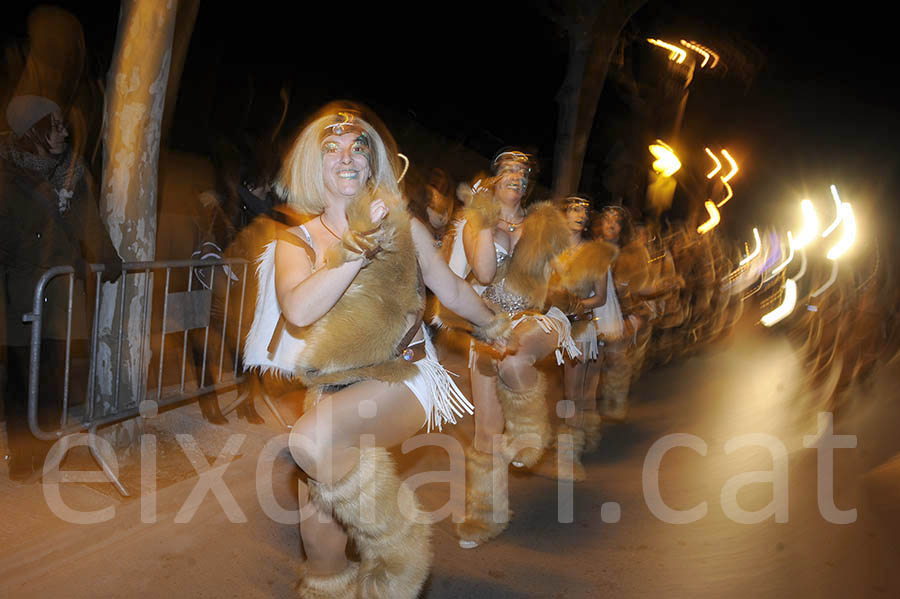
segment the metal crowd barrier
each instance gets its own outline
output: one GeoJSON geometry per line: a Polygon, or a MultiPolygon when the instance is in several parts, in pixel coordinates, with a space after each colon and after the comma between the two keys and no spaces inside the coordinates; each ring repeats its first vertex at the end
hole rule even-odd
{"type": "MultiPolygon", "coordinates": [[[[141,401],[153,400],[159,409],[208,393],[231,389],[243,382],[246,377],[240,372],[243,331],[243,315],[247,291],[248,261],[238,257],[213,260],[183,260],[125,263],[120,277],[114,284],[118,317],[105,339],[115,339],[113,367],[113,396],[104,398],[97,389],[98,350],[101,309],[101,265],[90,265],[95,280],[93,313],[90,319],[88,370],[84,401],[70,406],[71,393],[73,298],[75,291],[74,269],[70,266],[56,266],[45,272],[35,287],[32,312],[23,316],[23,321],[32,322],[27,413],[30,432],[39,439],[52,441],[85,431],[91,432],[89,447],[91,455],[122,495],[129,496],[127,491],[106,463],[94,443],[97,428],[141,416],[141,401]],[[41,343],[46,289],[49,282],[60,276],[67,276],[68,284],[63,392],[58,427],[51,430],[43,429],[40,422],[41,343]],[[126,282],[141,274],[144,300],[139,331],[148,332],[149,338],[140,341],[140,379],[136,397],[121,398],[122,351],[124,330],[134,324],[124,318],[127,292],[126,282]],[[164,374],[173,375],[167,368],[166,351],[167,336],[182,332],[180,374],[177,384],[164,384],[164,374]],[[193,381],[186,377],[189,356],[197,369],[198,332],[202,335],[202,358],[193,381]],[[187,277],[180,280],[184,289],[171,291],[172,275],[184,271],[187,277]],[[162,293],[161,318],[155,313],[153,303],[162,293]],[[214,308],[214,289],[222,309],[220,315],[214,308]],[[164,272],[164,283],[157,287],[156,273],[164,272]],[[210,352],[211,331],[218,346],[210,352]],[[216,287],[216,276],[225,278],[225,283],[216,287]],[[216,366],[215,373],[208,373],[208,367],[216,366]]],[[[281,424],[287,426],[275,405],[267,395],[262,398],[281,424]]],[[[224,413],[230,412],[249,397],[245,393],[225,409],[224,413]]]]}

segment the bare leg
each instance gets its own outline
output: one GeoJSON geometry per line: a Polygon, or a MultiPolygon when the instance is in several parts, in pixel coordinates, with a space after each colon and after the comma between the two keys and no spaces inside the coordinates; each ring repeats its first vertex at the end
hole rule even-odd
{"type": "Polygon", "coordinates": [[[535,385],[538,379],[538,372],[534,365],[538,361],[545,357],[557,347],[557,338],[556,333],[546,333],[534,320],[526,320],[517,326],[515,330],[515,336],[517,343],[517,349],[515,353],[509,354],[500,361],[498,370],[501,381],[512,390],[519,392],[526,390],[535,385]]]}

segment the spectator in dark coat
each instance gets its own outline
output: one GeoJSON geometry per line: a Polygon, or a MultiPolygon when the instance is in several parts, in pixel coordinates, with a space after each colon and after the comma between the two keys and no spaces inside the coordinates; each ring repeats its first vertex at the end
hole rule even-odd
{"type": "MultiPolygon", "coordinates": [[[[89,263],[104,263],[103,279],[113,281],[121,274],[121,261],[100,218],[88,171],[80,156],[74,154],[66,141],[68,133],[60,108],[50,99],[39,96],[16,96],[10,102],[5,115],[13,132],[0,141],[0,283],[6,316],[5,339],[0,340],[7,350],[9,380],[6,403],[10,477],[23,480],[40,468],[50,444],[38,442],[29,432],[26,413],[31,325],[22,321],[23,315],[31,312],[35,287],[39,279],[50,267],[70,264],[76,270],[72,301],[70,405],[83,401],[86,384],[86,367],[89,324],[86,284],[91,278],[89,263]]],[[[56,277],[45,288],[41,334],[41,379],[39,391],[40,423],[44,429],[58,426],[63,391],[67,327],[68,277],[56,277]]]]}

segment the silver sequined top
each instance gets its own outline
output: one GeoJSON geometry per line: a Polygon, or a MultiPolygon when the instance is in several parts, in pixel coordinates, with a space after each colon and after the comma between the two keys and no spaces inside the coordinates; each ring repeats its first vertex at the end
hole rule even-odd
{"type": "MultiPolygon", "coordinates": [[[[531,307],[525,298],[505,289],[505,278],[492,283],[486,287],[482,295],[485,300],[497,306],[504,312],[511,317],[531,307]]],[[[503,251],[496,251],[498,270],[511,259],[511,255],[503,251]]]]}

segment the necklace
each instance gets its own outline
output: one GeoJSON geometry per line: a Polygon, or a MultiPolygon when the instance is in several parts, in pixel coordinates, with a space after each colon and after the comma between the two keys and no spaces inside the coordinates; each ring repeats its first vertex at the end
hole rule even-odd
{"type": "Polygon", "coordinates": [[[515,223],[509,221],[499,216],[500,221],[506,224],[509,232],[513,232],[522,225],[524,221],[524,216],[522,221],[515,223]]]}
{"type": "Polygon", "coordinates": [[[322,225],[333,237],[339,241],[341,240],[341,237],[340,237],[330,228],[326,225],[322,216],[320,214],[319,219],[322,225]]]}

